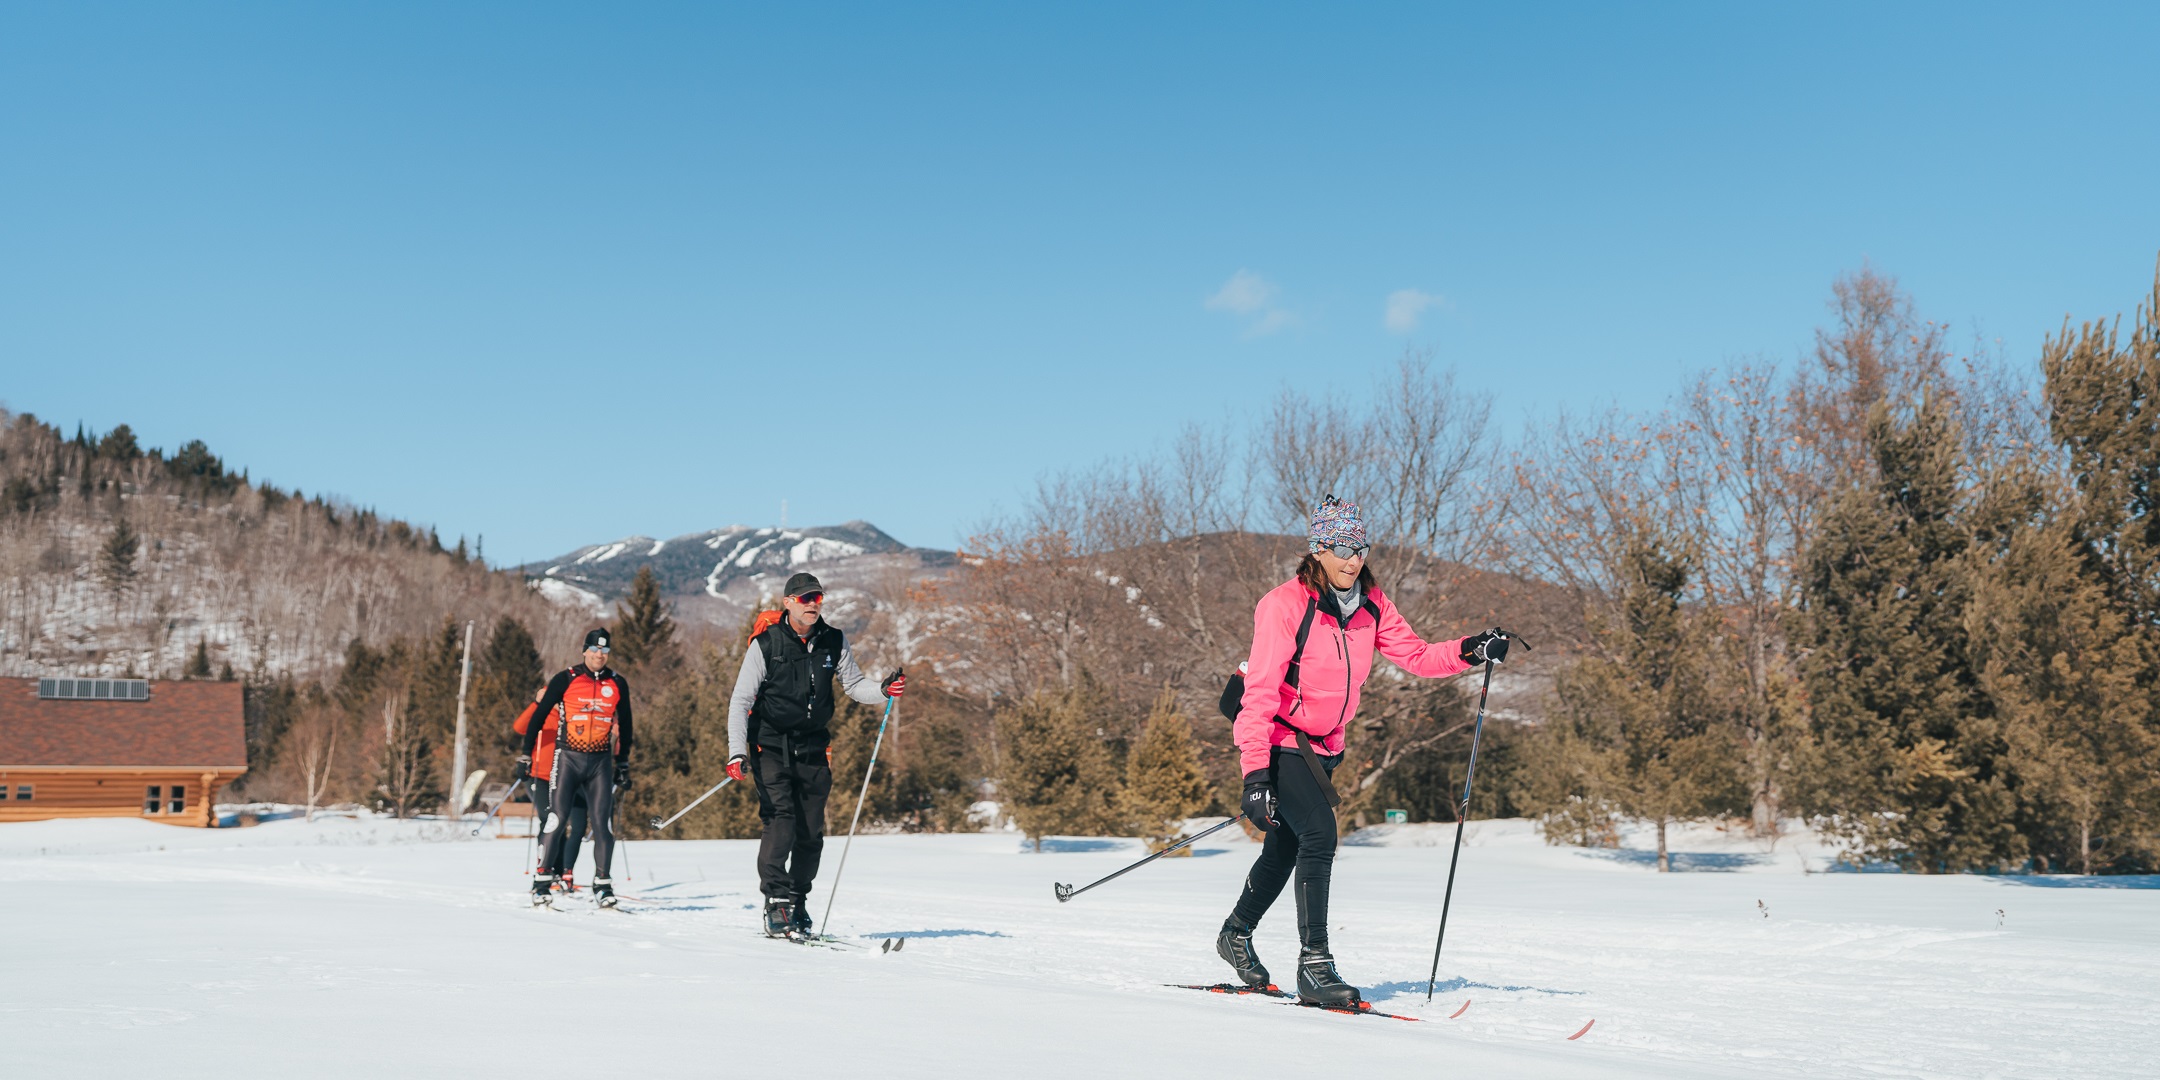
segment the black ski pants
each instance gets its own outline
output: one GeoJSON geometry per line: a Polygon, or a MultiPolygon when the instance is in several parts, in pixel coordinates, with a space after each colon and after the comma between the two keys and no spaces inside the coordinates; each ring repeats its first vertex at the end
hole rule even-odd
{"type": "Polygon", "coordinates": [[[826,805],[833,780],[824,747],[811,747],[792,752],[790,747],[760,745],[752,758],[763,828],[758,860],[761,893],[768,898],[785,898],[800,902],[810,891],[820,863],[824,839],[826,805]]]}
{"type": "MultiPolygon", "coordinates": [[[[563,873],[570,873],[576,862],[583,839],[588,829],[588,818],[586,800],[581,792],[573,792],[573,804],[567,817],[567,827],[561,842],[560,864],[563,873]]],[[[530,783],[534,806],[538,812],[540,822],[545,823],[547,811],[551,808],[550,781],[537,778],[530,783]]],[[[537,869],[544,871],[549,862],[546,850],[543,846],[537,869]]]]}
{"type": "MultiPolygon", "coordinates": [[[[1325,951],[1328,947],[1327,914],[1332,865],[1337,845],[1337,819],[1317,779],[1295,748],[1276,747],[1270,757],[1270,772],[1276,797],[1275,827],[1267,832],[1260,854],[1249,871],[1233,914],[1247,925],[1257,925],[1294,874],[1299,936],[1304,948],[1325,951]]],[[[1330,775],[1342,757],[1319,757],[1330,775]]]]}
{"type": "Polygon", "coordinates": [[[558,747],[550,787],[550,804],[542,841],[541,875],[558,876],[575,864],[564,858],[565,851],[575,856],[571,814],[581,799],[593,836],[594,880],[609,879],[614,839],[612,830],[614,754],[605,752],[577,752],[558,747]]]}

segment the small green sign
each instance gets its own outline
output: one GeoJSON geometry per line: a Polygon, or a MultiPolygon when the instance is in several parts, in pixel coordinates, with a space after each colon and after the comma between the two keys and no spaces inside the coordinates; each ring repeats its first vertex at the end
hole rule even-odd
{"type": "Polygon", "coordinates": [[[1385,813],[1386,822],[1390,824],[1400,824],[1409,822],[1407,811],[1398,809],[1387,809],[1385,813]]]}

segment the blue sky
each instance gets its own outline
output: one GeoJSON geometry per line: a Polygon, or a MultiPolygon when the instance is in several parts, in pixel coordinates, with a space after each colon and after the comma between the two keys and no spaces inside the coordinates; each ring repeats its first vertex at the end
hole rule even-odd
{"type": "Polygon", "coordinates": [[[713,5],[3,4],[0,23],[0,403],[68,426],[129,424],[155,446],[198,437],[253,473],[486,540],[493,561],[537,559],[595,540],[743,523],[874,521],[907,542],[947,547],[1049,470],[1152,449],[1189,422],[1253,424],[1284,385],[1359,394],[1408,347],[1429,348],[1518,427],[1558,409],[1653,408],[1694,372],[1736,357],[1795,358],[1822,319],[1830,279],[1865,262],[1900,278],[1927,314],[2028,361],[2060,320],[2128,313],[2148,289],[2160,246],[2160,83],[2150,72],[2160,13],[2154,5],[1169,5],[791,6],[778,13],[713,5]]]}

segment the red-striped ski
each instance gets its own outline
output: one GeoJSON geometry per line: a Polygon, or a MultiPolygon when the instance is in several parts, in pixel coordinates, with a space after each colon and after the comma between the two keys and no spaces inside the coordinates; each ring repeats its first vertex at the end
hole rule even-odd
{"type": "Polygon", "coordinates": [[[1219,983],[1215,984],[1164,984],[1173,988],[1192,989],[1231,995],[1257,995],[1281,1000],[1286,1004],[1341,1014],[1379,1017],[1412,1022],[1423,1022],[1422,1018],[1384,1012],[1373,1008],[1370,1003],[1361,1002],[1355,1007],[1328,1006],[1298,1000],[1296,994],[1285,991],[1273,984],[1263,987],[1251,987],[1240,984],[1219,983]]]}

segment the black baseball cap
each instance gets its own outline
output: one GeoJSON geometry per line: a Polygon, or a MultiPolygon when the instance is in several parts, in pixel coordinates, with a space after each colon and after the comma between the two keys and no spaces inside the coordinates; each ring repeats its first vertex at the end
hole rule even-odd
{"type": "Polygon", "coordinates": [[[605,628],[599,628],[588,631],[584,639],[584,649],[610,650],[610,643],[611,633],[605,628]]]}
{"type": "Polygon", "coordinates": [[[790,598],[811,592],[823,592],[823,588],[817,577],[807,572],[798,572],[790,577],[785,584],[783,595],[790,598]]]}

